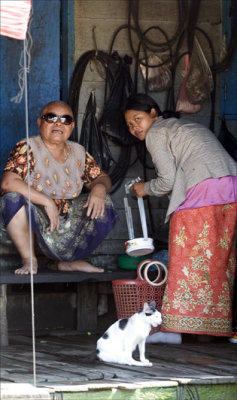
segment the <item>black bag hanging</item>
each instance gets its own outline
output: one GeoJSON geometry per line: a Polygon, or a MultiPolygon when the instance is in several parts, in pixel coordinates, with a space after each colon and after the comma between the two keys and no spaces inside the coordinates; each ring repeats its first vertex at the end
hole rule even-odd
{"type": "Polygon", "coordinates": [[[131,58],[126,55],[123,59],[119,57],[120,59],[118,69],[112,85],[111,91],[108,100],[104,106],[104,110],[99,123],[101,128],[111,140],[118,144],[123,145],[128,145],[133,143],[132,136],[128,132],[127,128],[123,122],[123,118],[121,114],[121,111],[126,100],[134,91],[134,85],[131,76],[130,77],[129,63],[131,63],[131,58]]]}
{"type": "Polygon", "coordinates": [[[221,143],[225,149],[231,156],[236,162],[237,160],[237,140],[231,133],[227,128],[225,119],[223,117],[218,138],[221,143]]]}
{"type": "Polygon", "coordinates": [[[112,158],[109,147],[107,143],[106,139],[100,129],[96,116],[96,104],[95,95],[94,91],[92,91],[89,98],[84,115],[79,143],[85,147],[86,151],[92,155],[102,170],[106,172],[108,171],[112,160],[112,158]]]}

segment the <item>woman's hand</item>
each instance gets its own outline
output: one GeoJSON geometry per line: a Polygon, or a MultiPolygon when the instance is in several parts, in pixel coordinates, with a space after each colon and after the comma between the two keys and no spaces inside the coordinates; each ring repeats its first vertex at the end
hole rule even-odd
{"type": "Polygon", "coordinates": [[[104,214],[105,206],[106,189],[104,185],[99,183],[95,185],[94,185],[91,190],[88,196],[87,201],[84,206],[85,209],[87,206],[87,216],[92,218],[90,219],[96,219],[104,214]]]}
{"type": "Polygon", "coordinates": [[[50,221],[50,224],[48,228],[47,227],[47,231],[51,232],[59,229],[60,222],[59,217],[59,212],[57,207],[53,200],[50,198],[48,198],[46,203],[44,206],[46,212],[50,221]]]}
{"type": "Polygon", "coordinates": [[[144,188],[145,182],[140,182],[133,184],[130,189],[134,191],[135,195],[138,197],[143,197],[147,195],[147,194],[144,190],[144,188]]]}
{"type": "Polygon", "coordinates": [[[93,218],[91,219],[96,219],[104,214],[106,193],[110,192],[111,186],[111,181],[108,175],[104,173],[100,176],[93,180],[87,187],[90,191],[87,201],[84,206],[85,209],[87,206],[87,216],[93,218]]]}
{"type": "MultiPolygon", "coordinates": [[[[30,191],[31,193],[31,201],[35,204],[44,206],[46,212],[48,216],[50,223],[49,228],[48,226],[48,231],[52,232],[53,231],[59,229],[59,212],[56,205],[52,199],[44,194],[31,187],[30,191]]],[[[3,175],[1,187],[5,192],[16,192],[22,194],[25,198],[29,199],[28,192],[28,187],[27,183],[22,180],[22,178],[15,173],[11,172],[5,172],[3,175]]]]}

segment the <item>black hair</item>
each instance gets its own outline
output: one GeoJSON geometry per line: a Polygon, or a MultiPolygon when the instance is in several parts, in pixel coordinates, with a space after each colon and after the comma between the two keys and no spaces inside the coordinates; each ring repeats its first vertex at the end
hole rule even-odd
{"type": "Polygon", "coordinates": [[[123,115],[126,111],[131,110],[135,110],[150,113],[152,108],[154,108],[157,112],[157,116],[161,116],[165,119],[173,117],[179,118],[180,117],[180,113],[174,111],[168,110],[163,111],[162,113],[159,106],[153,98],[146,94],[142,93],[136,93],[138,94],[134,94],[127,98],[123,108],[123,115]]]}

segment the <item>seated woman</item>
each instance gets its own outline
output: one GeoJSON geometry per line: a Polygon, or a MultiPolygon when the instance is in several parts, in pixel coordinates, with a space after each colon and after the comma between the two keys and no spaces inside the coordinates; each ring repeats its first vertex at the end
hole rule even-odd
{"type": "Polygon", "coordinates": [[[37,273],[38,266],[33,243],[33,232],[42,251],[47,257],[58,262],[57,266],[58,270],[68,271],[103,272],[104,270],[94,266],[84,260],[102,241],[113,227],[117,219],[117,215],[114,209],[110,198],[107,194],[111,187],[111,180],[99,167],[95,161],[80,144],[68,140],[74,128],[74,122],[72,110],[67,104],[61,101],[53,101],[44,106],[37,121],[40,135],[29,137],[29,146],[27,150],[27,141],[23,140],[16,144],[11,152],[3,174],[1,185],[2,195],[0,199],[3,220],[8,233],[15,245],[22,259],[22,266],[14,272],[18,274],[29,274],[31,270],[31,259],[33,266],[33,273],[37,273]],[[83,185],[90,190],[88,194],[81,194],[83,185]],[[31,236],[29,225],[31,225],[33,231],[31,236]],[[32,249],[29,247],[32,240],[32,249]]]}

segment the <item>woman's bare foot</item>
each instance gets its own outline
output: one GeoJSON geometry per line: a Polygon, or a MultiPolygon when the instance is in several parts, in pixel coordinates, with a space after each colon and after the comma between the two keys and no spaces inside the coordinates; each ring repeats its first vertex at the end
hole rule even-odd
{"type": "MultiPolygon", "coordinates": [[[[16,270],[15,269],[15,274],[24,275],[30,274],[31,272],[31,263],[30,259],[22,259],[22,264],[24,265],[20,268],[16,270]]],[[[37,274],[38,266],[37,260],[38,259],[34,258],[32,260],[32,270],[33,274],[37,274]]]]}
{"type": "Polygon", "coordinates": [[[104,272],[104,269],[96,267],[89,263],[83,260],[76,260],[78,261],[70,262],[66,262],[60,261],[58,264],[58,270],[61,271],[79,271],[91,273],[100,273],[104,272]]]}

